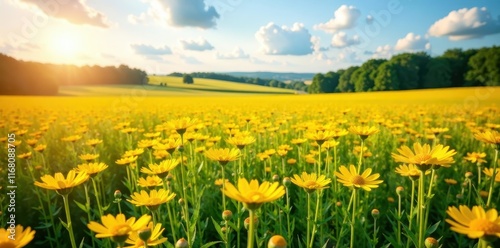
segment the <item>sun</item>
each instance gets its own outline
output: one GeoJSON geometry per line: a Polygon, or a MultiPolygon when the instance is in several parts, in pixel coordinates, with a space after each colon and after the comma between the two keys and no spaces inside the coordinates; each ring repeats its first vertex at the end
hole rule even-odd
{"type": "Polygon", "coordinates": [[[65,58],[73,58],[80,52],[81,48],[81,42],[78,36],[70,33],[57,33],[53,35],[50,44],[51,48],[55,55],[65,58]]]}

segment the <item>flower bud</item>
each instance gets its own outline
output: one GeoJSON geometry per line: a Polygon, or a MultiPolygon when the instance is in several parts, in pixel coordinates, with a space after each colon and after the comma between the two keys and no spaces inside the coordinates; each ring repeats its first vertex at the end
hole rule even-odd
{"type": "Polygon", "coordinates": [[[424,242],[426,248],[437,248],[439,245],[439,243],[435,238],[431,237],[427,237],[424,242]]]}
{"type": "Polygon", "coordinates": [[[380,213],[378,209],[372,209],[371,214],[374,219],[378,219],[380,214],[380,213]]]}
{"type": "Polygon", "coordinates": [[[291,184],[291,179],[289,177],[285,177],[283,180],[283,185],[288,188],[291,184]]]}
{"type": "Polygon", "coordinates": [[[287,243],[285,239],[280,235],[273,235],[269,240],[268,244],[268,248],[285,248],[287,247],[287,243]]]}
{"type": "Polygon", "coordinates": [[[189,245],[187,241],[183,238],[181,238],[176,242],[175,247],[176,248],[187,248],[189,245]]]}
{"type": "Polygon", "coordinates": [[[278,182],[280,180],[279,175],[275,174],[276,175],[273,175],[272,179],[274,182],[278,182]]]}
{"type": "Polygon", "coordinates": [[[232,217],[232,212],[229,210],[224,210],[222,214],[222,216],[223,220],[227,221],[231,219],[232,217]]]}
{"type": "Polygon", "coordinates": [[[473,177],[473,173],[469,171],[470,172],[466,172],[465,175],[465,177],[469,179],[473,177]]]}
{"type": "Polygon", "coordinates": [[[404,191],[404,188],[401,186],[399,186],[396,188],[396,192],[398,195],[402,194],[400,193],[404,191]]]}
{"type": "Polygon", "coordinates": [[[122,198],[122,194],[120,190],[116,190],[114,193],[114,197],[115,199],[120,198],[121,199],[122,198]]]}
{"type": "Polygon", "coordinates": [[[178,202],[181,206],[184,205],[185,202],[183,198],[180,198],[178,201],[178,202]]]}

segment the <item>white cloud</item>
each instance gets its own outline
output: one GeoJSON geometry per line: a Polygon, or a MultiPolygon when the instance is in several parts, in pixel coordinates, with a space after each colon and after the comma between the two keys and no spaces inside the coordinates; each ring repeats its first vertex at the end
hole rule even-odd
{"type": "Polygon", "coordinates": [[[313,48],[314,52],[322,52],[327,51],[330,49],[327,47],[322,47],[321,44],[321,38],[317,36],[312,36],[310,40],[313,45],[313,48]]]}
{"type": "Polygon", "coordinates": [[[475,7],[470,9],[465,8],[453,11],[452,11],[445,17],[435,22],[429,29],[429,34],[438,37],[448,37],[449,40],[460,40],[478,38],[491,34],[500,33],[500,18],[494,19],[491,15],[487,8],[483,7],[481,8],[475,7]]]}
{"type": "Polygon", "coordinates": [[[430,50],[430,44],[428,39],[423,37],[419,35],[415,35],[414,33],[408,33],[405,37],[398,40],[394,48],[395,50],[400,51],[417,51],[430,50]]]}
{"type": "Polygon", "coordinates": [[[203,39],[198,39],[200,40],[181,40],[179,41],[183,49],[186,50],[200,51],[211,50],[214,48],[207,40],[203,39]]]}
{"type": "Polygon", "coordinates": [[[339,30],[349,29],[354,27],[358,18],[360,17],[361,13],[356,7],[352,6],[342,5],[334,12],[334,17],[327,22],[315,25],[313,28],[323,30],[327,32],[336,32],[339,30]]]}
{"type": "Polygon", "coordinates": [[[85,0],[59,1],[50,1],[28,0],[16,0],[22,5],[23,3],[34,7],[48,16],[69,21],[71,23],[81,25],[85,24],[94,26],[105,27],[109,27],[109,24],[107,22],[107,18],[101,13],[91,8],[87,5],[85,0]]]}
{"type": "Polygon", "coordinates": [[[216,56],[217,59],[245,59],[249,58],[249,55],[245,53],[243,49],[239,47],[236,47],[231,53],[227,54],[223,54],[217,53],[216,56]]]}
{"type": "Polygon", "coordinates": [[[205,29],[212,28],[216,27],[216,21],[220,16],[216,10],[213,6],[207,6],[203,0],[154,0],[159,3],[163,10],[167,15],[167,21],[170,25],[180,27],[197,27],[205,29]]]}
{"type": "Polygon", "coordinates": [[[388,44],[384,46],[378,46],[375,52],[373,53],[372,58],[390,59],[394,54],[394,49],[388,44]]]}
{"type": "Polygon", "coordinates": [[[360,40],[358,35],[354,35],[353,37],[349,38],[345,32],[339,32],[335,34],[334,34],[331,41],[331,45],[332,47],[341,48],[348,47],[348,46],[360,44],[360,40]]]}
{"type": "Polygon", "coordinates": [[[295,23],[290,29],[286,26],[279,26],[271,22],[264,26],[263,26],[256,32],[255,37],[262,47],[262,51],[266,54],[275,55],[303,55],[310,54],[313,50],[313,44],[311,41],[311,35],[302,23],[295,23]]]}
{"type": "Polygon", "coordinates": [[[146,56],[149,55],[167,55],[172,54],[172,53],[171,49],[167,46],[166,45],[162,47],[155,47],[150,45],[142,44],[132,44],[131,47],[134,51],[137,54],[146,56]]]}
{"type": "Polygon", "coordinates": [[[337,61],[342,62],[354,63],[358,63],[363,61],[358,55],[356,52],[349,49],[346,49],[344,50],[338,54],[337,59],[337,61]]]}

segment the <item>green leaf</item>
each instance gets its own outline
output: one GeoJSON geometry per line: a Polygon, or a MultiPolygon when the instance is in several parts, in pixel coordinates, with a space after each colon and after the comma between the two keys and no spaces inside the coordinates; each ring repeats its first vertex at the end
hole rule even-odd
{"type": "Polygon", "coordinates": [[[66,224],[63,220],[59,218],[60,221],[63,226],[68,230],[69,229],[68,224],[66,224]]]}
{"type": "Polygon", "coordinates": [[[211,218],[215,228],[216,228],[216,230],[222,239],[225,240],[225,236],[222,231],[221,228],[221,227],[218,222],[214,220],[213,217],[211,218]]]}
{"type": "Polygon", "coordinates": [[[427,237],[428,236],[434,232],[435,232],[439,225],[441,221],[439,221],[427,229],[426,234],[425,236],[427,237]]]}
{"type": "Polygon", "coordinates": [[[221,241],[215,241],[207,243],[200,247],[201,248],[207,248],[219,243],[221,243],[221,241]]]}
{"type": "Polygon", "coordinates": [[[86,213],[88,213],[89,209],[83,204],[78,202],[79,201],[74,200],[74,203],[81,209],[86,213]]]}

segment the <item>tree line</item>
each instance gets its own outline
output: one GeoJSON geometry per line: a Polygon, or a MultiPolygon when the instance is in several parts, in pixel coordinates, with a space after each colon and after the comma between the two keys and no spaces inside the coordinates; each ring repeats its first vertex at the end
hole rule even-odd
{"type": "Polygon", "coordinates": [[[449,49],[440,56],[432,57],[423,52],[398,54],[388,59],[371,59],[365,62],[360,66],[354,66],[336,71],[331,71],[325,74],[320,73],[316,74],[308,88],[309,93],[357,92],[393,90],[400,90],[470,86],[500,86],[500,47],[494,46],[487,48],[463,50],[459,49],[449,49]]]}
{"type": "Polygon", "coordinates": [[[87,66],[65,65],[48,64],[35,62],[29,62],[17,60],[4,54],[0,54],[0,95],[54,95],[58,94],[59,85],[100,85],[123,84],[145,84],[149,81],[145,71],[129,67],[125,65],[121,65],[117,67],[111,66],[102,67],[100,66],[87,66]]]}
{"type": "Polygon", "coordinates": [[[185,74],[177,72],[172,73],[167,76],[183,77],[190,76],[196,78],[202,78],[218,80],[233,82],[249,84],[279,88],[293,89],[300,91],[307,91],[307,85],[303,81],[297,80],[292,81],[288,83],[279,80],[273,79],[265,79],[257,77],[256,78],[248,77],[239,77],[221,73],[207,72],[194,72],[189,74],[185,74]]]}

